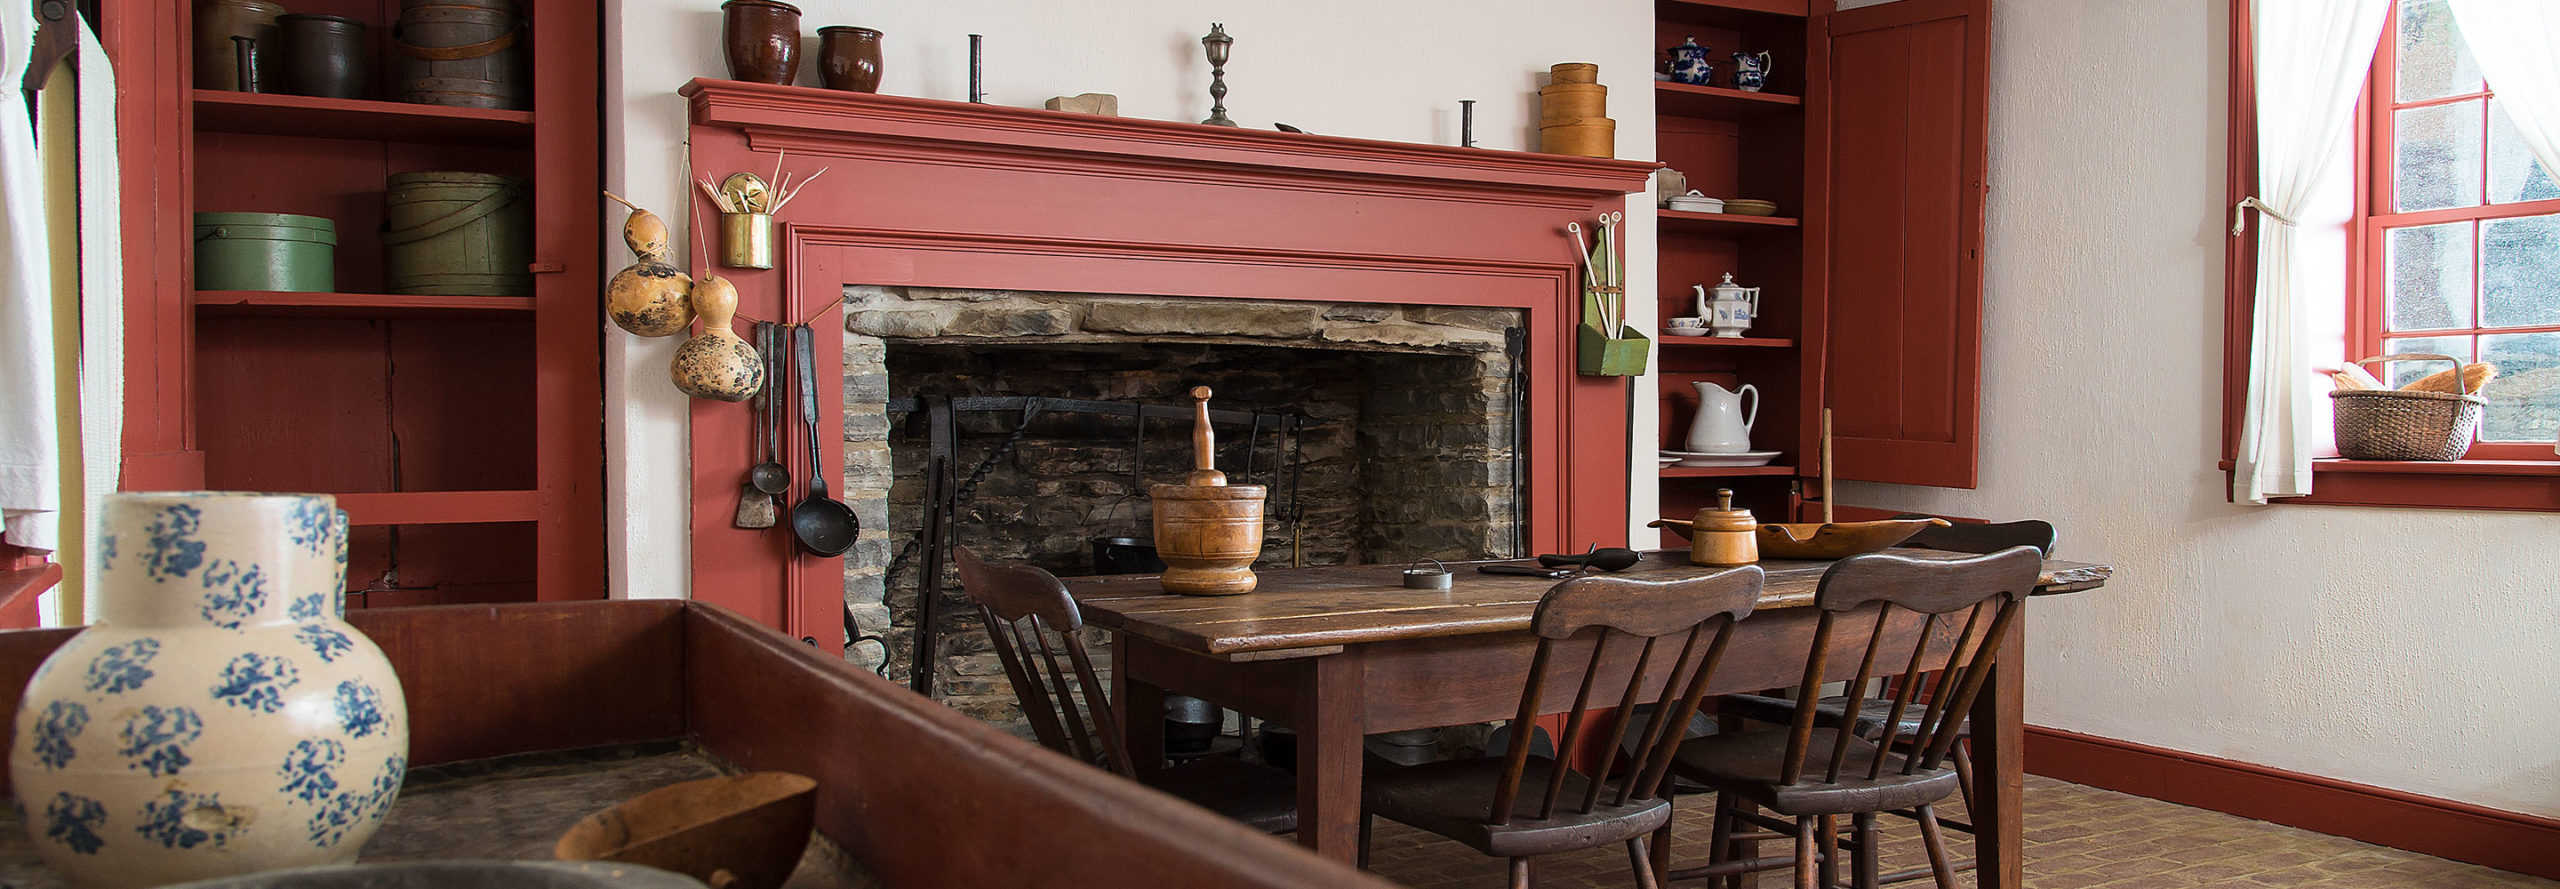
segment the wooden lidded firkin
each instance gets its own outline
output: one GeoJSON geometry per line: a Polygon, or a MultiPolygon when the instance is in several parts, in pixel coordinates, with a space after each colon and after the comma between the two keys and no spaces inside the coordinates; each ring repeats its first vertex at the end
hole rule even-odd
{"type": "Polygon", "coordinates": [[[1694,519],[1690,563],[1704,566],[1731,567],[1755,563],[1759,560],[1757,545],[1757,522],[1750,510],[1733,508],[1731,489],[1717,489],[1717,507],[1699,510],[1694,519]]]}
{"type": "Polygon", "coordinates": [[[1191,595],[1239,595],[1255,590],[1258,580],[1250,567],[1261,551],[1266,488],[1256,485],[1230,485],[1214,465],[1214,441],[1207,404],[1212,392],[1206,386],[1192,388],[1195,405],[1195,467],[1186,484],[1152,486],[1154,534],[1159,556],[1167,565],[1160,583],[1169,592],[1191,595]]]}
{"type": "Polygon", "coordinates": [[[394,98],[410,103],[494,109],[522,110],[527,107],[520,49],[524,23],[512,0],[403,0],[393,45],[400,58],[400,75],[394,98]]]}

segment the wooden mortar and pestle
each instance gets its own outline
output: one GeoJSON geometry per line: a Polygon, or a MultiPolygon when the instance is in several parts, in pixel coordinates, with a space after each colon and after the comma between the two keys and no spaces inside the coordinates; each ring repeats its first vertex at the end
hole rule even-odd
{"type": "Polygon", "coordinates": [[[1259,580],[1250,568],[1261,551],[1266,488],[1256,485],[1229,485],[1224,475],[1214,468],[1214,439],[1207,406],[1212,390],[1204,386],[1190,390],[1195,402],[1195,466],[1185,485],[1152,485],[1153,526],[1158,555],[1168,566],[1161,576],[1161,586],[1169,592],[1202,596],[1237,595],[1254,591],[1259,580]]]}

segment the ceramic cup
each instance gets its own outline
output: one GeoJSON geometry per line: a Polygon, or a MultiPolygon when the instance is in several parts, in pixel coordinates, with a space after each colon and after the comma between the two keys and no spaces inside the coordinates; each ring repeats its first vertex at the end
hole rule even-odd
{"type": "Polygon", "coordinates": [[[1673,329],[1689,330],[1694,329],[1704,329],[1707,325],[1707,319],[1700,317],[1683,316],[1668,319],[1668,326],[1673,329]]]}

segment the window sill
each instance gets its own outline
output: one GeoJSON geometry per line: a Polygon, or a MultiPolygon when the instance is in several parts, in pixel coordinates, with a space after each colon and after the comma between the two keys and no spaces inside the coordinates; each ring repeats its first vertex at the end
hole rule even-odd
{"type": "MultiPolygon", "coordinates": [[[[2313,495],[2272,501],[2281,504],[2392,507],[2544,512],[2560,512],[2560,460],[2471,460],[2440,462],[2392,461],[2354,461],[2335,458],[2315,459],[2313,495]]],[[[2219,464],[2227,473],[2234,464],[2226,459],[2219,464]]]]}

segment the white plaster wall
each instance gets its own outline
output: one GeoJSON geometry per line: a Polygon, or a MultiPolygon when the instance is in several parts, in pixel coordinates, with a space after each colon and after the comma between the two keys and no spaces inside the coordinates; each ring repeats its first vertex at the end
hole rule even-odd
{"type": "MultiPolygon", "coordinates": [[[[1236,40],[1228,71],[1230,116],[1257,129],[1278,121],[1330,135],[1450,145],[1459,140],[1459,99],[1477,99],[1476,131],[1480,147],[1522,151],[1535,141],[1536,93],[1551,63],[1596,61],[1611,92],[1621,157],[1652,158],[1651,4],[1645,0],[1601,0],[1566,7],[1530,0],[1496,0],[1384,3],[1367,0],[1247,0],[1218,4],[1163,0],[1069,3],[1034,0],[954,0],[893,4],[801,0],[807,42],[801,82],[815,86],[816,30],[837,23],[884,31],[883,93],[965,101],[968,87],[968,33],[985,35],[987,101],[1034,108],[1051,96],[1104,91],[1118,96],[1123,117],[1194,121],[1207,117],[1209,68],[1198,39],[1218,20],[1236,40]]],[[[645,340],[609,331],[606,352],[608,514],[622,517],[607,541],[615,596],[680,597],[686,594],[685,405],[663,376],[675,339],[645,340]]],[[[693,76],[725,77],[717,4],[707,0],[607,0],[606,187],[660,212],[682,231],[684,104],[674,91],[693,76]]],[[[1652,224],[1649,202],[1640,202],[1628,236],[1631,281],[1652,280],[1652,224]]],[[[1656,441],[1649,380],[1633,392],[1638,442],[1656,441]]],[[[608,271],[629,261],[617,237],[620,212],[607,211],[608,271]]],[[[1651,484],[1643,484],[1631,517],[1653,514],[1651,484]]],[[[1649,293],[1639,292],[1630,317],[1653,318],[1649,293]]],[[[1633,453],[1628,462],[1651,479],[1651,453],[1633,453]]],[[[1558,231],[1558,257],[1572,253],[1558,231]]]]}
{"type": "Polygon", "coordinates": [[[1980,489],[1973,492],[1844,484],[1842,502],[1995,518],[2044,517],[2060,527],[2064,557],[2111,561],[2118,577],[2100,592],[2036,602],[2029,641],[2029,722],[2538,815],[2560,816],[2560,534],[2560,518],[2547,515],[2226,504],[2218,460],[2223,290],[2226,0],[2000,0],[1995,17],[1980,489]]]}

